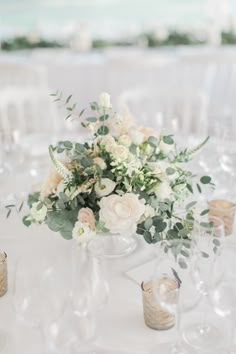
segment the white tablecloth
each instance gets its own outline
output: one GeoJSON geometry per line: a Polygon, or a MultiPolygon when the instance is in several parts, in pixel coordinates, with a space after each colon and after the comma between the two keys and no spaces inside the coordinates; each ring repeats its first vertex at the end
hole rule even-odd
{"type": "MultiPolygon", "coordinates": [[[[132,255],[116,260],[108,260],[110,291],[109,304],[97,315],[97,334],[96,345],[102,348],[101,353],[112,353],[112,349],[128,350],[134,354],[157,353],[162,354],[158,349],[161,343],[172,339],[175,333],[174,329],[162,332],[149,329],[144,323],[142,311],[142,300],[140,287],[125,274],[129,270],[153,258],[153,247],[146,244],[138,237],[138,247],[132,255]]],[[[8,255],[9,275],[9,292],[0,299],[0,331],[4,330],[9,333],[7,347],[3,354],[43,354],[41,350],[41,337],[39,331],[23,325],[17,321],[14,309],[12,288],[13,274],[16,260],[21,256],[29,257],[29,261],[41,253],[53,259],[53,255],[58,254],[63,258],[69,258],[71,243],[63,239],[58,235],[48,230],[45,226],[26,228],[21,222],[20,215],[13,215],[7,220],[1,215],[0,248],[6,251],[8,255]]],[[[236,267],[235,257],[236,251],[236,234],[226,240],[225,257],[227,274],[236,267]]],[[[182,327],[201,320],[201,311],[205,309],[201,306],[188,313],[184,313],[182,317],[182,327]]],[[[226,321],[217,317],[209,307],[208,311],[210,319],[223,330],[228,329],[226,321]]]]}

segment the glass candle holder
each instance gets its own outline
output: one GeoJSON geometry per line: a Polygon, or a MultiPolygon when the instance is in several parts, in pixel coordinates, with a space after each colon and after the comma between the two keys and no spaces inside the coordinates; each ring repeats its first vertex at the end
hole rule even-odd
{"type": "Polygon", "coordinates": [[[209,219],[211,215],[219,218],[224,222],[225,234],[227,236],[232,234],[233,232],[234,221],[236,208],[236,204],[232,203],[231,201],[220,199],[214,199],[216,200],[212,200],[208,203],[209,211],[209,219]]]}
{"type": "MultiPolygon", "coordinates": [[[[152,288],[152,281],[148,281],[141,284],[142,292],[143,304],[143,308],[144,320],[147,326],[153,329],[158,330],[166,330],[172,328],[175,324],[175,316],[162,308],[155,299],[152,288]]],[[[172,288],[173,284],[172,283],[168,283],[167,285],[172,288]]]]}
{"type": "Polygon", "coordinates": [[[5,252],[0,251],[0,297],[4,295],[7,291],[8,286],[7,271],[7,256],[5,252]]]}

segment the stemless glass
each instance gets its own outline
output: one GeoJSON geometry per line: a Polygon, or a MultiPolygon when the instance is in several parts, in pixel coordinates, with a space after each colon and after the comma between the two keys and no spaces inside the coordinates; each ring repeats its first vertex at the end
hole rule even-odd
{"type": "MultiPolygon", "coordinates": [[[[222,249],[224,241],[224,223],[218,218],[210,216],[208,221],[200,222],[195,222],[193,230],[192,237],[195,239],[198,251],[197,254],[197,260],[193,269],[192,274],[197,290],[202,295],[206,302],[210,290],[211,290],[219,284],[223,277],[223,269],[224,271],[222,256],[222,249]]],[[[202,323],[189,326],[184,332],[184,338],[186,342],[199,350],[214,350],[222,344],[223,339],[219,330],[214,326],[207,323],[206,318],[207,314],[205,310],[202,323]]]]}
{"type": "Polygon", "coordinates": [[[152,287],[154,298],[159,306],[166,312],[165,318],[168,314],[175,317],[176,329],[176,338],[174,342],[161,344],[161,348],[158,345],[158,352],[160,352],[160,348],[162,354],[195,354],[195,350],[187,346],[181,341],[180,328],[180,313],[185,310],[189,310],[195,306],[198,300],[194,295],[194,289],[191,283],[191,278],[188,276],[194,263],[195,257],[194,242],[186,238],[184,239],[177,239],[162,242],[161,247],[164,251],[164,253],[160,253],[152,283],[152,287]],[[188,298],[187,305],[184,301],[188,298]]]}

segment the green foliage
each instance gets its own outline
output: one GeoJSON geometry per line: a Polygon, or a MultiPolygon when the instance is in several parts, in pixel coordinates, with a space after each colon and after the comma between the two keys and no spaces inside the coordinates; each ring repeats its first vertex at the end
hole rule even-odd
{"type": "Polygon", "coordinates": [[[65,46],[63,44],[58,42],[59,41],[50,41],[45,39],[39,38],[34,39],[36,40],[31,40],[31,39],[25,36],[17,36],[17,37],[10,39],[3,40],[1,43],[1,49],[5,51],[13,51],[29,49],[40,48],[61,48],[65,46]]]}

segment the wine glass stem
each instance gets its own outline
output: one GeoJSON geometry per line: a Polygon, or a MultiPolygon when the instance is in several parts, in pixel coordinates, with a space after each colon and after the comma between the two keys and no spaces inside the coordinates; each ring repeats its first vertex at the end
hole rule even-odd
{"type": "MultiPolygon", "coordinates": [[[[202,326],[202,331],[205,331],[206,327],[207,320],[207,316],[206,305],[203,312],[202,323],[202,324],[201,328],[202,326]]],[[[207,303],[207,295],[204,295],[204,305],[208,304],[207,303]]]]}
{"type": "Polygon", "coordinates": [[[172,353],[170,354],[174,353],[173,354],[177,353],[178,347],[180,343],[180,337],[181,339],[180,330],[180,310],[178,305],[177,304],[176,315],[175,313],[176,325],[176,332],[175,330],[176,336],[175,341],[173,346],[172,349],[172,353]]]}

